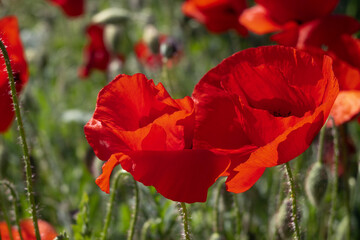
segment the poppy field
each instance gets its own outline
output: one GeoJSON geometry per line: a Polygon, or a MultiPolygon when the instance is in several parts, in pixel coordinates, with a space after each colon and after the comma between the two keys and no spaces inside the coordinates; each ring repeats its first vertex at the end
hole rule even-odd
{"type": "Polygon", "coordinates": [[[48,0],[0,0],[0,240],[92,240],[199,239],[222,240],[284,239],[360,239],[360,0],[48,0]]]}

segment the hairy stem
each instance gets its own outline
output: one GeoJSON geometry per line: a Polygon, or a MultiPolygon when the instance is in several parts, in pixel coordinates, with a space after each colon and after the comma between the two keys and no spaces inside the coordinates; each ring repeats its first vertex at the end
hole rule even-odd
{"type": "Polygon", "coordinates": [[[339,133],[337,128],[335,125],[334,119],[332,119],[333,125],[332,132],[333,136],[334,148],[334,160],[333,181],[333,185],[331,195],[331,203],[329,220],[328,225],[328,232],[327,234],[328,240],[332,234],[332,228],[335,212],[337,194],[338,184],[338,166],[340,154],[339,139],[339,133]]]}
{"type": "Polygon", "coordinates": [[[138,185],[135,179],[133,177],[134,193],[134,200],[135,200],[133,213],[132,214],[131,222],[130,223],[130,227],[128,235],[127,240],[132,240],[134,236],[135,231],[135,227],[137,220],[139,208],[139,192],[138,185]]]}
{"type": "MultiPolygon", "coordinates": [[[[18,229],[22,229],[20,227],[19,204],[19,199],[16,191],[13,185],[9,182],[5,180],[0,180],[0,184],[8,188],[9,189],[13,199],[14,210],[15,214],[15,219],[18,229]]],[[[21,231],[19,231],[19,235],[21,240],[24,240],[21,231]]]]}
{"type": "Polygon", "coordinates": [[[184,233],[184,238],[185,240],[189,240],[191,239],[190,235],[189,226],[188,214],[187,210],[186,205],[184,202],[180,202],[178,206],[179,206],[179,209],[182,220],[184,233]]]}
{"type": "Polygon", "coordinates": [[[125,172],[121,170],[116,173],[113,184],[111,189],[111,193],[109,201],[107,208],[107,214],[105,218],[105,221],[101,236],[101,240],[106,240],[107,238],[107,234],[111,219],[111,215],[113,207],[115,197],[117,188],[118,188],[118,183],[121,177],[125,172]]]}
{"type": "Polygon", "coordinates": [[[30,211],[35,231],[36,240],[41,240],[39,231],[35,200],[33,192],[32,173],[29,154],[28,145],[27,145],[25,132],[21,115],[20,110],[19,102],[17,96],[14,79],[12,71],[9,57],[4,43],[0,39],[0,46],[5,62],[8,74],[13,102],[15,111],[16,118],[20,135],[21,143],[23,151],[23,156],[25,168],[26,178],[27,193],[28,201],[30,205],[30,211]]]}
{"type": "Polygon", "coordinates": [[[295,186],[293,177],[291,169],[289,163],[287,163],[289,162],[285,163],[287,176],[289,181],[290,191],[290,196],[292,203],[292,218],[295,230],[294,235],[294,239],[300,240],[300,231],[298,222],[297,209],[297,204],[295,190],[295,186]]]}

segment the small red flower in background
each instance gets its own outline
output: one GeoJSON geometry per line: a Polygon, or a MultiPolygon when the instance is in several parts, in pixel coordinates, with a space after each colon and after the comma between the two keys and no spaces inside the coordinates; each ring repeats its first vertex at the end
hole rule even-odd
{"type": "Polygon", "coordinates": [[[159,33],[153,25],[149,25],[145,27],[143,39],[136,43],[134,49],[137,58],[140,63],[145,66],[149,68],[154,70],[160,68],[165,64],[170,67],[180,59],[182,55],[180,44],[173,38],[159,33]]]}
{"type": "Polygon", "coordinates": [[[59,6],[67,16],[72,17],[77,17],[83,14],[84,12],[85,4],[85,0],[48,0],[50,1],[55,5],[59,6]]]}
{"type": "MultiPolygon", "coordinates": [[[[53,240],[56,236],[57,238],[57,234],[53,227],[48,223],[47,222],[42,220],[38,220],[38,224],[39,228],[40,236],[42,240],[53,240]]],[[[24,239],[25,240],[36,240],[36,238],[32,220],[30,219],[26,219],[28,220],[24,220],[20,221],[20,226],[22,235],[24,239]]],[[[0,235],[2,240],[10,240],[10,238],[8,228],[6,223],[4,222],[0,222],[0,235]]],[[[12,227],[12,234],[14,238],[14,240],[20,240],[19,230],[14,227],[12,227]]]]}
{"type": "Polygon", "coordinates": [[[85,136],[99,158],[105,161],[102,174],[97,178],[96,182],[103,191],[109,193],[109,179],[114,167],[119,164],[127,171],[133,175],[134,179],[148,186],[154,186],[160,194],[171,200],[191,203],[206,201],[208,188],[224,173],[229,164],[229,159],[221,154],[216,154],[209,150],[193,149],[194,113],[194,103],[190,97],[175,100],[171,98],[161,83],[155,86],[152,80],[148,80],[143,74],[136,74],[132,76],[120,75],[101,90],[98,96],[96,109],[92,118],[85,126],[85,136]]]}
{"type": "MultiPolygon", "coordinates": [[[[106,72],[110,63],[112,57],[113,57],[111,53],[107,50],[103,39],[104,33],[104,28],[102,25],[92,24],[87,27],[86,31],[88,38],[90,42],[85,46],[84,51],[84,57],[85,61],[84,66],[79,69],[79,75],[82,79],[88,77],[93,69],[96,69],[101,71],[106,72]]],[[[123,56],[117,54],[116,56],[119,60],[123,62],[124,60],[123,56]]]]}
{"type": "Polygon", "coordinates": [[[206,26],[209,31],[216,33],[221,33],[233,29],[237,31],[240,35],[245,36],[249,33],[247,30],[238,20],[243,11],[246,7],[246,0],[188,0],[183,3],[182,10],[185,15],[194,18],[198,21],[206,26]]]}
{"type": "Polygon", "coordinates": [[[289,47],[273,46],[244,50],[226,59],[216,67],[208,72],[195,87],[193,94],[195,104],[196,122],[194,136],[194,148],[217,149],[231,156],[231,164],[227,171],[228,178],[226,183],[228,191],[237,193],[246,191],[260,178],[266,167],[270,167],[285,163],[299,155],[307,149],[325,122],[338,92],[338,84],[332,70],[332,59],[326,56],[320,60],[315,60],[308,54],[289,47]]]}
{"type": "Polygon", "coordinates": [[[240,17],[240,22],[251,31],[258,34],[264,34],[285,29],[291,26],[299,24],[326,16],[332,12],[338,4],[339,0],[256,0],[257,5],[253,7],[246,9],[240,17]]]}
{"type": "MultiPolygon", "coordinates": [[[[340,92],[334,104],[331,114],[334,118],[336,125],[342,124],[354,118],[360,111],[360,40],[352,37],[353,34],[360,30],[360,24],[356,19],[346,16],[334,15],[312,21],[302,25],[291,28],[273,36],[272,39],[280,44],[292,46],[309,52],[318,58],[322,58],[324,54],[328,55],[333,58],[333,70],[339,82],[340,92]]],[[[329,122],[329,126],[332,124],[329,122]]]]}
{"type": "MultiPolygon", "coordinates": [[[[10,60],[16,86],[17,93],[20,93],[27,82],[29,76],[27,63],[25,59],[23,46],[21,42],[18,24],[16,17],[11,16],[0,19],[0,37],[6,47],[10,60]]],[[[8,75],[5,64],[5,61],[1,53],[0,56],[0,68],[1,66],[0,75],[0,113],[1,117],[0,122],[0,133],[5,132],[10,126],[14,118],[14,114],[12,98],[10,93],[10,89],[8,75]]]]}

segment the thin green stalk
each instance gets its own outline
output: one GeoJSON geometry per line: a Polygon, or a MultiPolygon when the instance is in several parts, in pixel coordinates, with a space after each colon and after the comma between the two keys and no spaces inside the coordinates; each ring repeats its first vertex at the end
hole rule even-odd
{"type": "Polygon", "coordinates": [[[104,225],[101,236],[101,240],[105,240],[107,239],[107,235],[108,229],[110,224],[112,211],[115,197],[117,188],[118,188],[118,184],[120,179],[123,174],[127,174],[127,173],[121,170],[116,173],[113,184],[111,189],[111,193],[109,201],[107,208],[107,214],[106,216],[104,225]]]}
{"type": "Polygon", "coordinates": [[[297,210],[297,206],[295,190],[295,186],[293,177],[291,169],[289,163],[287,163],[289,162],[285,163],[286,168],[286,172],[288,177],[290,189],[290,197],[292,201],[292,218],[295,230],[294,234],[294,238],[298,240],[300,240],[300,231],[298,221],[297,210]]]}
{"type": "Polygon", "coordinates": [[[319,134],[319,142],[317,156],[317,161],[322,164],[322,160],[324,148],[325,137],[326,129],[326,122],[325,124],[322,128],[319,134]]]}
{"type": "MultiPolygon", "coordinates": [[[[15,220],[19,230],[20,228],[21,230],[20,225],[19,207],[19,199],[16,191],[13,185],[9,182],[5,180],[0,180],[0,184],[1,184],[9,189],[13,199],[14,210],[15,214],[15,220]]],[[[24,240],[21,231],[19,231],[19,235],[21,240],[24,240]]]]}
{"type": "Polygon", "coordinates": [[[221,194],[222,188],[225,181],[225,179],[221,179],[221,181],[219,181],[215,191],[215,199],[213,211],[213,232],[215,233],[219,233],[219,228],[220,224],[219,217],[219,205],[221,194]]]}
{"type": "Polygon", "coordinates": [[[184,238],[185,240],[189,240],[191,239],[190,235],[189,226],[188,214],[186,206],[187,205],[183,202],[179,202],[179,205],[178,205],[180,213],[182,219],[184,234],[184,238]]]}
{"type": "Polygon", "coordinates": [[[135,201],[134,208],[132,215],[131,221],[130,223],[130,227],[128,235],[127,240],[132,240],[134,236],[135,231],[135,227],[137,220],[139,208],[139,193],[137,181],[133,178],[134,192],[134,197],[135,201]]]}
{"type": "Polygon", "coordinates": [[[12,96],[15,112],[17,122],[20,135],[21,141],[24,157],[23,156],[24,161],[26,177],[27,195],[30,206],[30,211],[35,231],[36,240],[41,240],[39,231],[37,214],[36,211],[36,206],[33,192],[32,173],[29,154],[28,145],[27,145],[25,132],[21,115],[20,110],[19,102],[17,96],[14,79],[12,71],[9,57],[4,43],[0,39],[0,48],[3,54],[8,74],[12,96]]]}
{"type": "Polygon", "coordinates": [[[327,234],[328,240],[332,234],[332,227],[334,219],[336,203],[338,184],[338,167],[340,155],[339,140],[339,133],[334,121],[334,119],[332,119],[333,125],[332,132],[333,136],[334,152],[334,166],[333,175],[334,179],[333,180],[333,184],[331,196],[331,203],[329,220],[328,225],[328,232],[327,234]]]}
{"type": "Polygon", "coordinates": [[[10,220],[5,207],[4,202],[3,196],[4,195],[0,194],[0,209],[3,214],[2,214],[6,223],[8,230],[10,238],[10,240],[14,240],[12,232],[12,228],[10,220]]]}
{"type": "Polygon", "coordinates": [[[236,216],[236,234],[237,238],[235,239],[239,239],[241,234],[241,221],[240,208],[238,201],[238,196],[237,194],[233,194],[234,208],[235,208],[236,216]]]}

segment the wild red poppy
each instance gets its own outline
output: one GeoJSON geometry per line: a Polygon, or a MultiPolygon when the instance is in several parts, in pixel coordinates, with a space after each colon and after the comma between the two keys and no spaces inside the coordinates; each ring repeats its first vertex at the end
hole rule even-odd
{"type": "Polygon", "coordinates": [[[226,59],[220,64],[205,75],[196,86],[193,93],[195,105],[196,120],[194,136],[194,148],[200,148],[217,149],[228,154],[231,159],[231,164],[227,171],[228,178],[226,184],[229,191],[238,193],[248,190],[260,177],[266,168],[286,163],[306,150],[325,122],[338,92],[338,84],[332,70],[332,59],[326,56],[320,60],[316,60],[306,53],[289,47],[275,46],[269,46],[244,50],[226,59]]]}
{"type": "Polygon", "coordinates": [[[118,54],[113,54],[106,48],[103,37],[104,35],[104,27],[100,25],[95,24],[91,24],[86,28],[86,33],[90,42],[85,46],[84,50],[84,54],[85,64],[79,70],[79,75],[81,78],[85,78],[89,76],[92,70],[95,69],[105,72],[107,71],[109,65],[111,60],[114,56],[122,62],[124,61],[124,57],[118,54]]]}
{"type": "Polygon", "coordinates": [[[119,164],[127,171],[133,175],[134,179],[148,186],[154,186],[160,194],[169,199],[189,203],[206,201],[207,190],[225,171],[229,164],[229,159],[221,154],[216,154],[209,150],[193,149],[194,113],[194,103],[190,97],[175,100],[171,98],[161,83],[155,86],[152,80],[148,80],[143,74],[136,74],[132,76],[120,75],[101,90],[98,96],[96,109],[92,118],[85,126],[85,136],[99,158],[105,161],[102,174],[97,178],[96,182],[103,191],[109,193],[109,179],[114,167],[119,164]]]}
{"type": "Polygon", "coordinates": [[[251,31],[258,34],[264,34],[285,29],[290,26],[303,23],[326,16],[332,12],[338,4],[339,0],[268,0],[256,0],[257,5],[253,7],[246,9],[240,17],[240,22],[251,31]]]}
{"type": "Polygon", "coordinates": [[[246,0],[188,0],[183,3],[182,8],[183,13],[187,16],[194,18],[198,21],[206,26],[209,31],[216,33],[221,33],[233,29],[237,31],[240,35],[245,36],[249,33],[247,30],[238,20],[243,11],[246,7],[246,0]]]}
{"type": "MultiPolygon", "coordinates": [[[[25,59],[23,46],[21,42],[18,24],[16,17],[11,16],[0,19],[0,37],[6,47],[10,60],[16,86],[17,93],[20,93],[27,82],[29,76],[27,63],[25,59]]],[[[11,95],[9,94],[10,90],[9,83],[8,74],[6,70],[5,61],[1,53],[0,64],[1,68],[0,73],[0,113],[1,117],[0,122],[0,133],[5,132],[10,126],[14,118],[13,104],[11,95]]]]}
{"type": "Polygon", "coordinates": [[[51,2],[55,5],[59,6],[67,16],[72,17],[77,17],[83,14],[84,12],[85,4],[85,0],[48,0],[51,2]]]}
{"type": "MultiPolygon", "coordinates": [[[[41,220],[38,220],[38,224],[39,228],[40,236],[42,240],[53,240],[56,236],[57,238],[57,234],[55,230],[50,224],[45,221],[41,220]]],[[[22,235],[24,240],[36,240],[36,238],[32,220],[31,219],[28,219],[20,221],[20,226],[22,235]]],[[[10,238],[8,228],[6,223],[4,222],[0,222],[0,235],[2,240],[10,240],[10,238]]],[[[12,233],[14,240],[20,240],[20,237],[18,229],[14,227],[12,227],[12,233]]]]}
{"type": "Polygon", "coordinates": [[[334,118],[337,126],[352,119],[360,112],[360,40],[350,36],[360,30],[360,24],[356,19],[346,16],[334,15],[312,21],[297,27],[287,29],[287,30],[273,36],[272,39],[281,44],[295,47],[309,52],[314,56],[321,58],[325,54],[333,57],[333,67],[335,75],[339,82],[340,92],[338,97],[334,104],[331,114],[334,118]]]}
{"type": "Polygon", "coordinates": [[[172,67],[174,63],[178,62],[181,57],[182,53],[181,48],[176,40],[172,38],[165,35],[160,35],[155,39],[156,43],[151,43],[150,45],[143,40],[141,40],[135,44],[134,50],[137,58],[140,63],[145,66],[151,69],[157,69],[162,67],[165,62],[166,57],[166,64],[168,67],[172,67]],[[165,52],[161,52],[164,46],[166,48],[165,52]],[[170,56],[165,56],[168,52],[170,56]]]}

